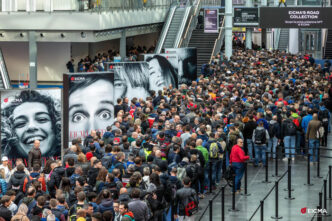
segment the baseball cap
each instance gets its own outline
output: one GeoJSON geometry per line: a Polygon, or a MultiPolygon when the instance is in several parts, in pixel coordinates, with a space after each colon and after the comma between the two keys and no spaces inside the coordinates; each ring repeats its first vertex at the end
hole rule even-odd
{"type": "Polygon", "coordinates": [[[8,161],[8,157],[7,156],[3,156],[2,159],[2,161],[8,161]]]}

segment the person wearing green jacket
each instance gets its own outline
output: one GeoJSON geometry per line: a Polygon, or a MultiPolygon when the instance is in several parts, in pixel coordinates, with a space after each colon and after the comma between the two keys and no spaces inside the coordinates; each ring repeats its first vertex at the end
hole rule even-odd
{"type": "Polygon", "coordinates": [[[209,160],[209,155],[208,150],[204,147],[202,146],[203,140],[201,139],[197,139],[196,144],[196,149],[200,150],[202,153],[205,161],[205,165],[207,165],[207,163],[209,160]]]}

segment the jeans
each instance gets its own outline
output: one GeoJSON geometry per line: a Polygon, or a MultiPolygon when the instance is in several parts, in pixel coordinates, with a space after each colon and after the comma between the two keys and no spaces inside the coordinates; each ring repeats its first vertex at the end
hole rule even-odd
{"type": "MultiPolygon", "coordinates": [[[[217,167],[217,162],[219,161],[215,160],[211,160],[212,164],[212,186],[215,186],[216,181],[217,167]]],[[[205,166],[205,171],[204,176],[205,174],[205,180],[206,186],[208,186],[209,188],[210,182],[209,172],[210,170],[210,160],[207,164],[206,168],[205,166]]]]}
{"type": "Polygon", "coordinates": [[[317,139],[309,139],[309,149],[310,157],[310,161],[313,162],[313,151],[314,153],[314,162],[317,162],[318,150],[318,149],[320,146],[320,141],[317,139]]]}
{"type": "Polygon", "coordinates": [[[272,151],[272,156],[275,160],[276,156],[276,154],[279,154],[277,153],[276,152],[276,148],[278,144],[278,139],[275,137],[271,138],[270,137],[268,144],[268,152],[270,152],[268,155],[270,158],[271,156],[271,149],[272,151]]]}
{"type": "Polygon", "coordinates": [[[217,161],[216,168],[216,183],[220,183],[222,175],[222,168],[223,160],[221,159],[217,161]]]}
{"type": "Polygon", "coordinates": [[[248,139],[246,140],[247,144],[248,154],[250,158],[251,161],[253,158],[253,146],[252,139],[248,139]]]}
{"type": "Polygon", "coordinates": [[[301,145],[302,135],[300,131],[297,131],[296,136],[296,152],[297,154],[301,154],[301,145]]]}
{"type": "Polygon", "coordinates": [[[286,158],[293,157],[295,157],[295,149],[296,141],[296,137],[295,135],[293,136],[285,136],[284,138],[284,142],[285,152],[286,158]],[[289,153],[293,154],[291,155],[291,157],[289,153]]]}
{"type": "Polygon", "coordinates": [[[261,160],[263,164],[265,167],[266,161],[266,146],[264,145],[255,145],[255,165],[259,165],[258,164],[261,160]]]}
{"type": "Polygon", "coordinates": [[[244,163],[234,162],[232,164],[232,168],[234,169],[235,173],[235,191],[240,190],[241,184],[241,180],[243,176],[245,168],[244,163]]]}

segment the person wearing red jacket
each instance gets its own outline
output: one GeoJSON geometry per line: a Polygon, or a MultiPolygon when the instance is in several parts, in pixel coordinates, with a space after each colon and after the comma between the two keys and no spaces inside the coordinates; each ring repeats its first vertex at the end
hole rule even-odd
{"type": "Polygon", "coordinates": [[[235,189],[236,193],[240,193],[241,181],[242,178],[244,173],[245,165],[244,166],[245,161],[249,160],[249,156],[246,156],[244,150],[242,149],[243,147],[243,139],[239,138],[238,140],[237,138],[237,144],[233,146],[231,151],[230,158],[230,164],[235,172],[235,189]]]}

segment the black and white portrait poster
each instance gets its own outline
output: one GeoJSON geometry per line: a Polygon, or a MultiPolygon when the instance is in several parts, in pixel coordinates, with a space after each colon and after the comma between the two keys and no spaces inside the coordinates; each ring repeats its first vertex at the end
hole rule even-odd
{"type": "Polygon", "coordinates": [[[174,67],[176,71],[177,71],[179,80],[179,84],[191,84],[191,82],[197,79],[197,49],[195,48],[166,48],[165,51],[166,54],[176,54],[178,57],[178,63],[174,63],[178,65],[174,67]]]}
{"type": "Polygon", "coordinates": [[[1,145],[2,155],[6,156],[10,159],[21,158],[27,158],[29,152],[33,146],[35,140],[40,140],[40,149],[43,157],[60,156],[61,154],[61,89],[50,89],[44,90],[42,89],[38,90],[6,90],[0,92],[1,96],[1,145]]]}
{"type": "Polygon", "coordinates": [[[114,70],[115,74],[115,79],[114,83],[115,91],[115,99],[127,97],[131,100],[132,98],[145,99],[151,94],[151,90],[157,92],[165,87],[169,87],[171,85],[174,87],[178,87],[178,81],[177,74],[173,66],[170,61],[176,62],[173,56],[168,56],[171,58],[169,60],[165,57],[160,55],[153,55],[148,57],[146,61],[136,62],[128,62],[112,63],[108,63],[107,67],[114,70]]]}
{"type": "Polygon", "coordinates": [[[99,73],[69,74],[64,74],[63,84],[64,86],[64,96],[63,100],[64,104],[64,140],[65,146],[74,139],[80,138],[83,140],[93,131],[99,131],[103,134],[106,130],[106,127],[112,125],[114,120],[114,72],[101,72],[99,73]]]}

